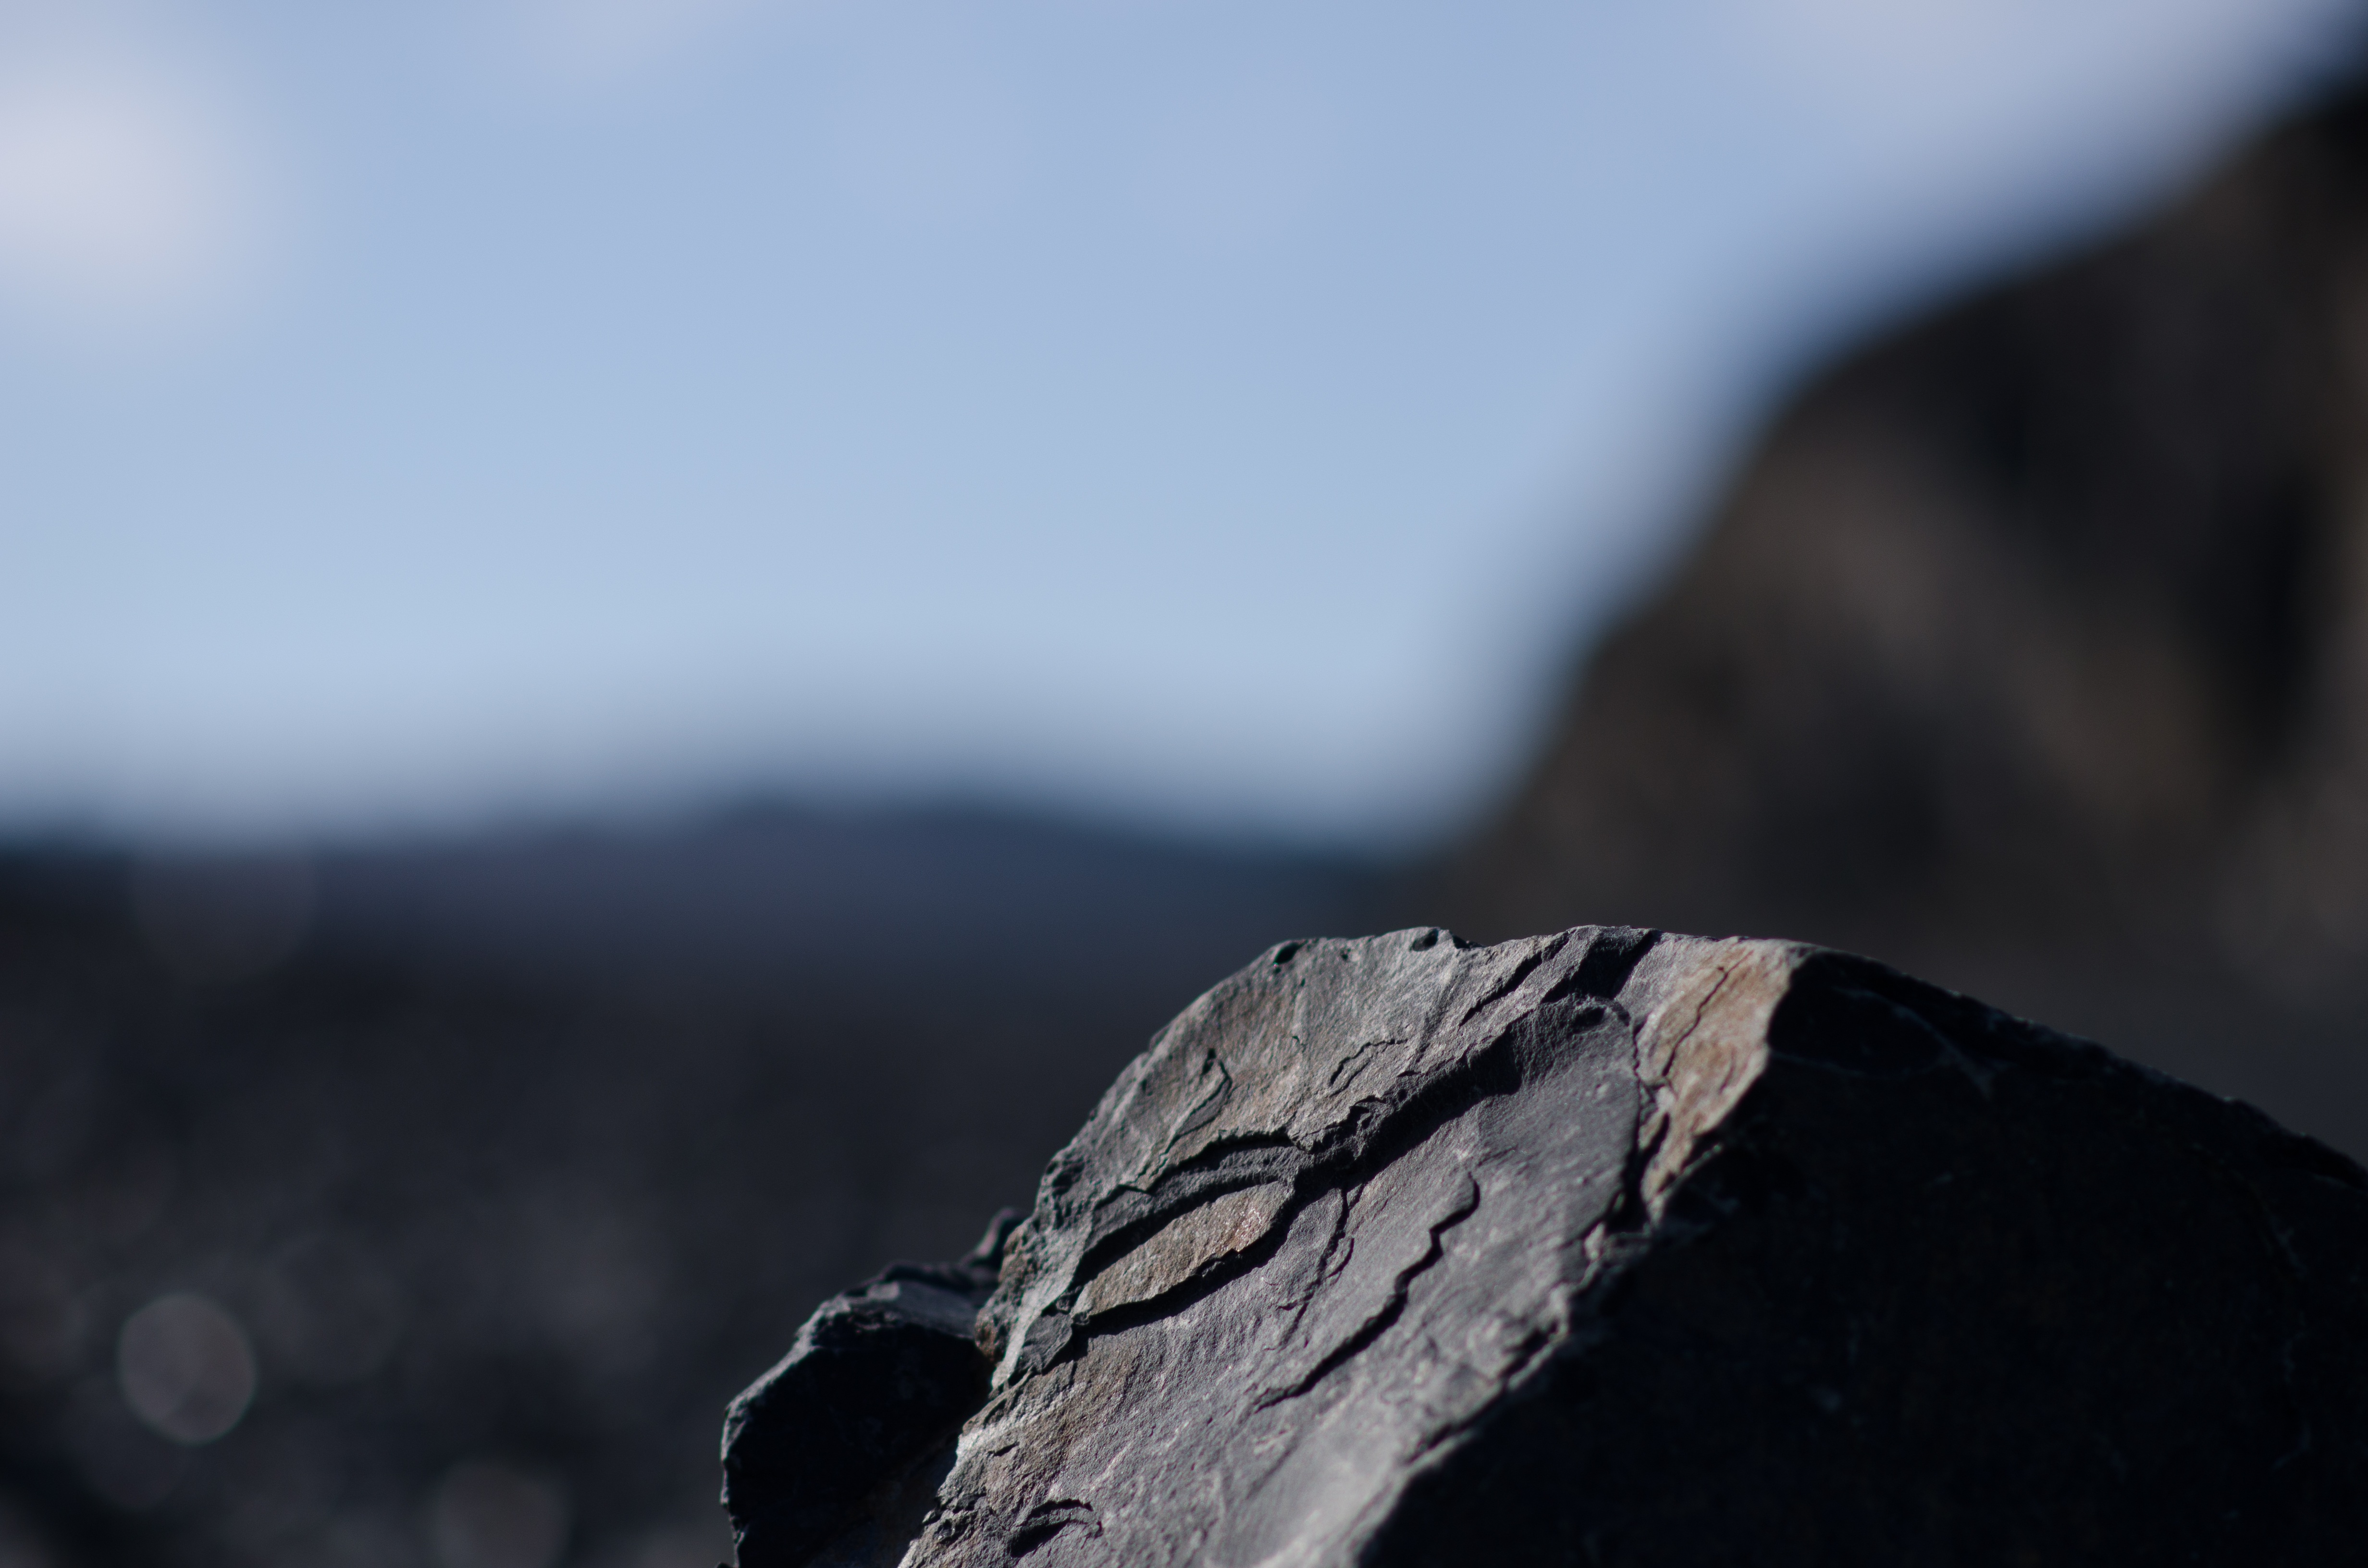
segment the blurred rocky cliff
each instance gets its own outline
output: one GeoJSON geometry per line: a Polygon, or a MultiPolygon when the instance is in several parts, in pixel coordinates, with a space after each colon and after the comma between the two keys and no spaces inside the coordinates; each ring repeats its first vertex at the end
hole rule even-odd
{"type": "Polygon", "coordinates": [[[1918,320],[1833,364],[1783,406],[1676,577],[1592,653],[1519,795],[1452,868],[1444,914],[1476,935],[1507,936],[1593,919],[1786,935],[1869,952],[2137,1053],[2347,1144],[2368,1151],[2368,1078],[2356,1061],[2368,966],[2368,97],[2353,91],[2258,141],[2169,210],[2120,237],[1918,320]]]}

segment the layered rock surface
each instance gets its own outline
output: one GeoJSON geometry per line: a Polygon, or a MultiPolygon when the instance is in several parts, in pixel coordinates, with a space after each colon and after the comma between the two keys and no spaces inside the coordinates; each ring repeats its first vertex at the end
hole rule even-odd
{"type": "MultiPolygon", "coordinates": [[[[1199,999],[1126,1071],[1049,1171],[976,1321],[971,1392],[919,1417],[895,1356],[839,1350],[828,1325],[878,1306],[881,1283],[827,1305],[736,1418],[727,1456],[744,1568],[811,1562],[991,1565],[1507,1562],[1769,1563],[2298,1560],[2351,1550],[2368,1517],[2368,1175],[2262,1117],[1868,961],[1802,946],[1584,928],[1482,949],[1430,930],[1281,947],[1199,999]],[[762,1524],[782,1497],[757,1471],[831,1476],[835,1502],[790,1546],[762,1524]]],[[[940,1312],[924,1331],[934,1354],[962,1347],[940,1312]]]]}

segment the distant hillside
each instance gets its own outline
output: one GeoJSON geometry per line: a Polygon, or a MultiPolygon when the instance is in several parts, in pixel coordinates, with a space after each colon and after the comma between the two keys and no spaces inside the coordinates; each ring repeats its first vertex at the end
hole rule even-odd
{"type": "Polygon", "coordinates": [[[2349,1042],[2368,975],[2368,97],[2349,96],[2265,136],[2173,208],[2120,238],[1958,303],[1845,357],[1783,406],[1676,578],[1593,653],[1519,794],[1454,864],[1444,905],[1461,924],[1493,936],[1598,919],[1811,937],[1886,957],[2155,1058],[2368,1151],[2368,1096],[2349,1042]]]}

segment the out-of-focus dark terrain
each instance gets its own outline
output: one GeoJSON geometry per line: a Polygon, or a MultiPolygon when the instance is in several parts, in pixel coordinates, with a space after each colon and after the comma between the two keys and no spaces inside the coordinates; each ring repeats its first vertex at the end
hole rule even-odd
{"type": "Polygon", "coordinates": [[[982,812],[760,810],[677,824],[207,862],[23,846],[0,859],[0,1568],[134,1563],[706,1568],[728,1549],[713,1501],[718,1416],[820,1299],[899,1256],[950,1256],[1034,1177],[1121,1064],[1197,992],[1277,939],[1440,919],[1482,937],[1598,920],[1806,937],[1872,952],[2261,1105],[2357,1153],[2368,1150],[2362,962],[2368,946],[2368,106],[2345,99],[2272,134],[2140,231],[1955,305],[1840,360],[1782,409],[1685,564],[1583,667],[1531,772],[1495,819],[1429,867],[1371,868],[982,812]]]}
{"type": "Polygon", "coordinates": [[[1209,849],[989,813],[757,812],[639,834],[552,835],[288,860],[141,861],[95,852],[15,852],[0,862],[0,1565],[162,1562],[543,1568],[561,1561],[644,1568],[708,1568],[727,1555],[714,1456],[723,1402],[779,1356],[816,1301],[896,1257],[958,1254],[1000,1205],[1028,1203],[1041,1168],[1125,1062],[1184,1000],[1274,939],[1364,924],[1373,879],[1354,866],[1209,849]],[[123,1325],[147,1303],[197,1296],[247,1342],[209,1343],[204,1316],[144,1362],[123,1325]],[[169,1441],[129,1407],[144,1391],[166,1431],[204,1434],[208,1402],[237,1398],[242,1349],[253,1363],[253,1407],[213,1441],[169,1441]]]}

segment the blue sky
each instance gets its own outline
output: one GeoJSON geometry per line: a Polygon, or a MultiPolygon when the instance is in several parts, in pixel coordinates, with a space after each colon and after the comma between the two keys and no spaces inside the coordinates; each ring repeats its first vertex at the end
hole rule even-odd
{"type": "Polygon", "coordinates": [[[1441,831],[1501,787],[1572,650],[1669,554],[1771,390],[1838,335],[2130,210],[2334,57],[2346,6],[2325,0],[1677,0],[1493,5],[1019,0],[1007,6],[768,0],[441,0],[378,9],[235,0],[0,0],[0,826],[184,835],[368,832],[676,807],[760,790],[1002,796],[1172,824],[1383,845],[1441,831]]]}

